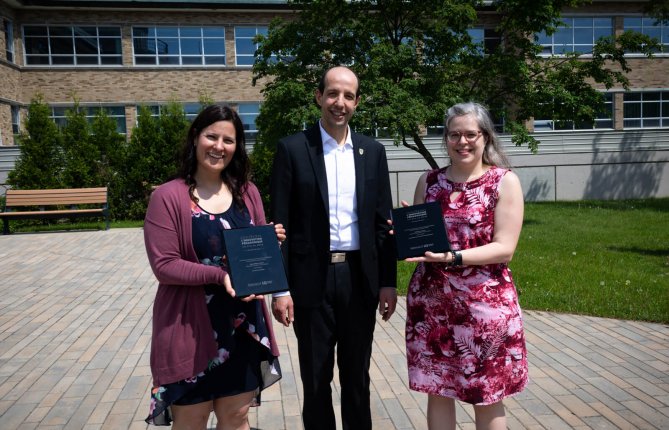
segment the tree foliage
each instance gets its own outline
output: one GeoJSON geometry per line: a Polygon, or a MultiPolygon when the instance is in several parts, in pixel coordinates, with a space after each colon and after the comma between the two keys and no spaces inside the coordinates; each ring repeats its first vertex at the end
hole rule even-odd
{"type": "Polygon", "coordinates": [[[176,173],[177,154],[190,124],[186,118],[182,104],[174,101],[162,107],[160,116],[154,117],[147,107],[140,108],[137,125],[129,142],[124,135],[118,133],[116,121],[108,115],[104,108],[99,108],[91,121],[76,99],[73,107],[66,112],[66,121],[60,129],[50,116],[50,108],[38,94],[30,104],[25,130],[19,137],[20,155],[7,181],[15,189],[40,189],[107,186],[108,190],[110,211],[113,219],[142,219],[152,187],[166,181],[176,173]]]}
{"type": "Polygon", "coordinates": [[[627,87],[625,51],[633,49],[649,54],[654,43],[643,35],[627,33],[619,37],[602,38],[587,58],[575,54],[544,57],[534,36],[542,31],[552,35],[561,23],[560,11],[567,7],[577,7],[588,2],[584,0],[504,0],[485,5],[481,1],[425,0],[408,2],[401,0],[344,2],[335,0],[295,0],[290,2],[299,12],[294,20],[274,19],[267,35],[257,37],[260,44],[254,68],[254,83],[263,82],[264,101],[257,122],[259,132],[257,145],[269,147],[262,155],[266,158],[280,137],[298,131],[318,118],[319,112],[313,101],[313,92],[323,71],[334,65],[347,64],[359,75],[362,101],[350,125],[360,132],[383,129],[395,142],[420,153],[433,168],[438,165],[423,143],[423,127],[442,125],[444,109],[457,102],[472,100],[488,106],[497,119],[504,119],[506,130],[516,133],[513,138],[518,145],[527,145],[535,152],[539,143],[525,130],[524,123],[532,117],[552,118],[558,121],[592,122],[605,101],[597,88],[627,87]],[[474,40],[469,31],[483,19],[500,35],[501,43],[496,45],[474,40]]]}
{"type": "Polygon", "coordinates": [[[100,186],[98,174],[98,161],[101,153],[95,143],[84,109],[80,108],[79,104],[76,100],[74,107],[67,110],[66,115],[67,121],[61,130],[64,156],[62,185],[67,188],[78,188],[100,186]]]}
{"type": "Polygon", "coordinates": [[[646,13],[655,18],[657,23],[669,24],[669,1],[665,0],[651,0],[645,5],[646,13]]]}
{"type": "Polygon", "coordinates": [[[185,115],[183,105],[175,101],[171,101],[168,105],[162,106],[160,116],[153,116],[149,108],[145,107],[140,107],[136,126],[133,130],[128,149],[126,187],[126,199],[132,205],[128,209],[128,217],[138,219],[143,218],[149,196],[153,187],[164,182],[176,173],[178,152],[185,138],[189,123],[185,115]]]}
{"type": "Polygon", "coordinates": [[[124,135],[118,133],[116,121],[110,117],[105,109],[99,109],[91,124],[91,133],[99,154],[99,159],[96,164],[97,168],[98,185],[108,187],[109,207],[112,219],[121,219],[125,217],[128,211],[129,203],[125,197],[125,180],[127,176],[127,163],[128,145],[124,135]]]}
{"type": "Polygon", "coordinates": [[[62,137],[58,127],[50,117],[50,109],[44,101],[43,96],[38,94],[32,99],[28,109],[28,117],[25,125],[25,129],[19,136],[21,154],[14,168],[8,175],[8,182],[13,188],[34,189],[50,189],[62,187],[63,152],[62,147],[62,137]]]}

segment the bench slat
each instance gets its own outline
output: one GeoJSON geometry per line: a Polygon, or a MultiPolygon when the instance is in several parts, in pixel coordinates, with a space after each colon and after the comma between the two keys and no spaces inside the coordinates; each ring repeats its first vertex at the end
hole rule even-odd
{"type": "Polygon", "coordinates": [[[106,203],[106,198],[102,198],[89,196],[72,196],[62,197],[54,196],[52,197],[27,197],[7,199],[6,203],[6,207],[36,206],[49,205],[87,204],[101,204],[106,203]]]}
{"type": "Polygon", "coordinates": [[[78,189],[61,189],[39,190],[15,190],[11,189],[6,191],[6,207],[29,206],[79,204],[103,204],[107,202],[107,189],[103,187],[102,188],[78,189]]]}
{"type": "Polygon", "coordinates": [[[66,217],[70,215],[85,214],[104,214],[106,209],[98,208],[92,209],[86,209],[66,210],[24,211],[0,212],[0,217],[13,218],[13,217],[20,218],[25,217],[30,215],[34,215],[38,217],[55,216],[61,216],[66,217]]]}
{"type": "Polygon", "coordinates": [[[50,219],[70,217],[103,216],[106,222],[106,228],[109,229],[109,212],[107,206],[107,187],[95,187],[93,188],[55,189],[39,190],[20,190],[8,189],[5,196],[5,212],[0,212],[0,218],[4,222],[3,234],[9,234],[8,220],[13,219],[50,219]],[[44,206],[58,206],[79,205],[83,204],[103,205],[98,208],[74,209],[45,209],[44,206]],[[40,209],[32,210],[14,210],[18,208],[26,208],[36,206],[40,209]]]}

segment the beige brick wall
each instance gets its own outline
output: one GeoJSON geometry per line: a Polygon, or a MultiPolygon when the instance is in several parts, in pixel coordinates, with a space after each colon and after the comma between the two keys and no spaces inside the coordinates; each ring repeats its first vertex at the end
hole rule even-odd
{"type": "Polygon", "coordinates": [[[660,88],[669,89],[669,56],[649,58],[631,58],[627,61],[632,70],[626,75],[630,81],[630,88],[660,88]]]}
{"type": "Polygon", "coordinates": [[[14,145],[11,118],[11,104],[17,102],[20,98],[19,93],[21,88],[20,81],[20,73],[18,69],[6,62],[3,58],[0,62],[0,145],[14,145]]]}
{"type": "Polygon", "coordinates": [[[3,99],[15,101],[19,100],[21,89],[21,74],[18,68],[4,61],[0,61],[0,99],[3,99]]]}
{"type": "Polygon", "coordinates": [[[11,108],[9,104],[4,103],[0,103],[0,146],[6,146],[13,145],[14,141],[11,126],[11,108]]]}
{"type": "Polygon", "coordinates": [[[29,100],[38,92],[44,94],[48,103],[60,103],[71,102],[74,95],[82,102],[109,102],[118,103],[159,102],[174,99],[181,101],[198,101],[202,93],[217,101],[261,101],[260,86],[254,87],[251,84],[252,75],[250,70],[226,69],[141,69],[137,68],[111,69],[104,70],[96,69],[70,69],[51,69],[47,71],[26,68],[21,75],[21,100],[29,100]]]}
{"type": "Polygon", "coordinates": [[[82,103],[117,103],[160,102],[172,99],[183,101],[198,101],[202,94],[217,101],[261,101],[260,86],[252,87],[252,71],[247,67],[235,67],[234,25],[267,25],[276,14],[264,12],[259,13],[215,11],[191,12],[138,11],[126,12],[102,12],[56,11],[47,13],[31,11],[18,13],[18,19],[22,24],[73,24],[118,25],[122,27],[123,67],[95,68],[66,67],[59,68],[24,67],[22,72],[20,98],[26,104],[38,92],[43,94],[48,103],[69,103],[75,95],[82,103]],[[226,67],[172,68],[133,66],[131,29],[133,25],[167,25],[223,25],[226,32],[226,67]]]}

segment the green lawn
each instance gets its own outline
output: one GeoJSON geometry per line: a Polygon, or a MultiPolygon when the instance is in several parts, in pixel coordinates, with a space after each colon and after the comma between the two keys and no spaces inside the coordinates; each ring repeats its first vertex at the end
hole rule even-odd
{"type": "MultiPolygon", "coordinates": [[[[635,320],[669,323],[669,199],[527,203],[523,231],[513,260],[510,264],[519,294],[522,309],[545,310],[635,320]]],[[[402,262],[398,270],[398,284],[403,295],[414,265],[402,262]]]]}

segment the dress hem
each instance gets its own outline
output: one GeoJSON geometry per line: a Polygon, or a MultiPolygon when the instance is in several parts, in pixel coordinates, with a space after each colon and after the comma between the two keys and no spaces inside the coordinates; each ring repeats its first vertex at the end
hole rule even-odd
{"type": "Polygon", "coordinates": [[[453,396],[444,395],[415,387],[409,384],[409,389],[413,391],[419,392],[434,396],[449,398],[465,403],[475,406],[486,406],[494,404],[504,400],[522,393],[529,383],[529,378],[527,378],[521,387],[516,391],[512,393],[506,394],[500,398],[494,401],[486,401],[478,403],[473,403],[463,399],[453,396]]]}

